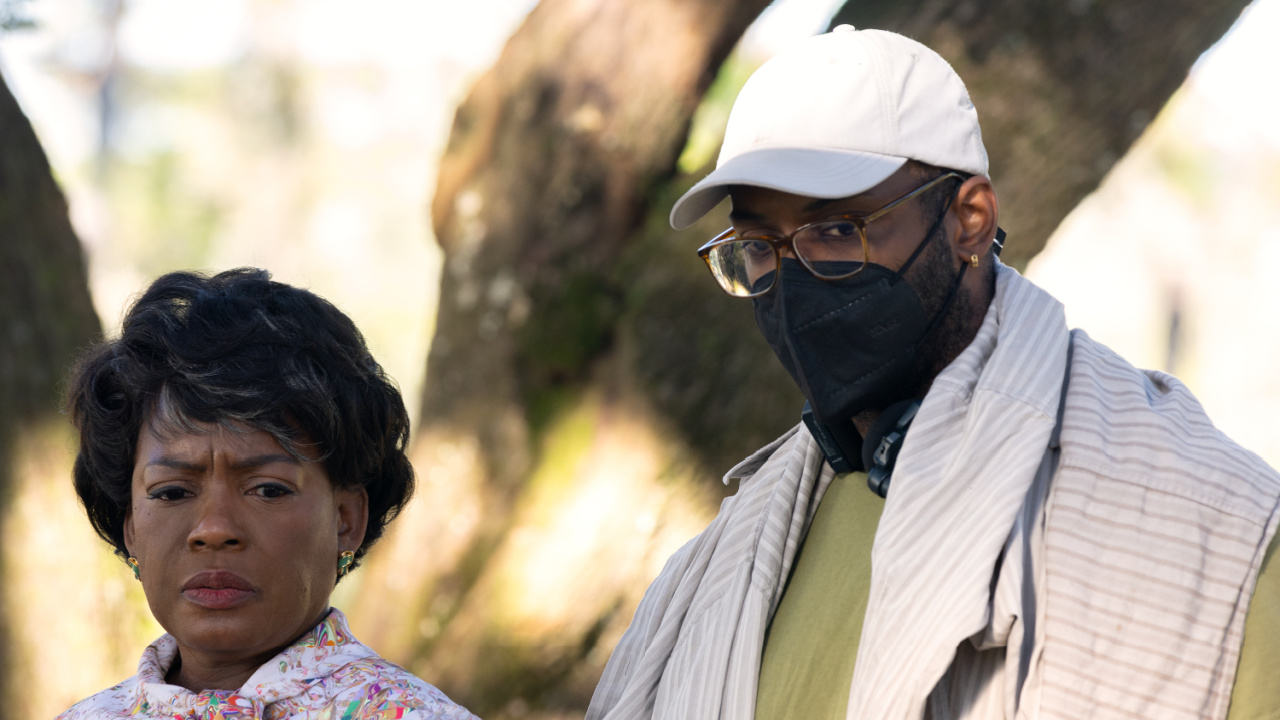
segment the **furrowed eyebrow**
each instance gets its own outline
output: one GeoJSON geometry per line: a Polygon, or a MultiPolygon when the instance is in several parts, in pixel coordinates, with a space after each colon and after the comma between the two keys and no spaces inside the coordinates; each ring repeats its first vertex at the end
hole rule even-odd
{"type": "Polygon", "coordinates": [[[229,467],[235,470],[240,470],[251,469],[271,464],[282,463],[294,465],[300,465],[299,461],[291,455],[279,453],[267,454],[247,458],[229,463],[229,467]]]}
{"type": "Polygon", "coordinates": [[[198,471],[204,469],[204,465],[200,463],[193,463],[167,457],[163,457],[147,463],[146,467],[150,467],[157,466],[189,471],[198,471]]]}
{"type": "MultiPolygon", "coordinates": [[[[252,469],[271,464],[280,463],[299,465],[299,461],[291,455],[279,453],[273,453],[250,457],[230,462],[229,467],[234,470],[241,470],[252,469]]],[[[190,462],[170,457],[162,457],[147,463],[147,467],[158,466],[187,471],[202,471],[206,469],[206,464],[199,462],[190,462]]]]}

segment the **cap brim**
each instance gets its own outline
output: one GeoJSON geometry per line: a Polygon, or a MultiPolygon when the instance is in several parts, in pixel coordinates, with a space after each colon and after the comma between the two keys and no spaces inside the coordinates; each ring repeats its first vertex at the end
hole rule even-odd
{"type": "Polygon", "coordinates": [[[727,195],[729,187],[735,185],[751,185],[814,198],[840,198],[858,194],[874,187],[894,173],[906,162],[906,158],[859,151],[803,148],[765,148],[742,153],[724,163],[685,193],[674,205],[670,215],[670,224],[677,230],[691,225],[717,205],[727,195]]]}

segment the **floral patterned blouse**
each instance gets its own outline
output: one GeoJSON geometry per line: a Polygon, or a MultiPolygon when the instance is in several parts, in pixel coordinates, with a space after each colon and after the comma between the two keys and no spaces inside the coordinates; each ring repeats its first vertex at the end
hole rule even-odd
{"type": "Polygon", "coordinates": [[[442,692],[398,666],[383,659],[353,636],[343,613],[333,608],[327,618],[309,633],[259,668],[239,690],[208,690],[196,693],[163,680],[177,653],[177,641],[167,633],[145,649],[136,676],[77,703],[56,720],[116,720],[122,718],[161,718],[168,720],[477,720],[470,712],[449,700],[442,692]]]}

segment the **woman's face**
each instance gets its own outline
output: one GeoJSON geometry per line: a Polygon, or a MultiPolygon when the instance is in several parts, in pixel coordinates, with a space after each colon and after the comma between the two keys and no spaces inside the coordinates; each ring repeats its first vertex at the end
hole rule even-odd
{"type": "Polygon", "coordinates": [[[266,660],[322,619],[336,580],[339,553],[360,547],[367,522],[367,493],[333,488],[322,463],[297,461],[266,431],[244,428],[236,431],[210,425],[193,434],[167,427],[158,432],[150,422],[140,432],[124,534],[127,547],[139,564],[141,579],[150,608],[161,625],[177,639],[182,658],[206,665],[229,665],[266,660]]]}

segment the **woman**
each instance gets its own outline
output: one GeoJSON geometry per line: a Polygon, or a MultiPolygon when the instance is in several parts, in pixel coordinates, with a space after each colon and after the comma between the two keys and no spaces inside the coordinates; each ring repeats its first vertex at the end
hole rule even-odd
{"type": "Polygon", "coordinates": [[[74,484],[95,529],[129,565],[165,634],[144,651],[136,676],[76,704],[59,717],[67,720],[137,717],[217,719],[474,718],[432,686],[380,657],[353,637],[341,612],[327,604],[335,584],[355,567],[413,493],[413,471],[404,453],[410,427],[400,394],[370,354],[350,318],[311,292],[272,281],[264,270],[239,269],[208,277],[185,272],[160,277],[127,313],[120,338],[95,346],[80,360],[70,381],[68,410],[81,435],[74,484]]]}

